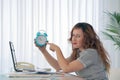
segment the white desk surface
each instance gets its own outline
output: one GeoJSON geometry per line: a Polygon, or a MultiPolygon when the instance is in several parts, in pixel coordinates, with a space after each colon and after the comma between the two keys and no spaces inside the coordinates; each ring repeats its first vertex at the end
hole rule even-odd
{"type": "Polygon", "coordinates": [[[77,76],[76,76],[69,74],[62,73],[52,74],[31,74],[17,73],[10,73],[8,74],[1,74],[0,76],[0,80],[84,80],[84,79],[77,76]]]}

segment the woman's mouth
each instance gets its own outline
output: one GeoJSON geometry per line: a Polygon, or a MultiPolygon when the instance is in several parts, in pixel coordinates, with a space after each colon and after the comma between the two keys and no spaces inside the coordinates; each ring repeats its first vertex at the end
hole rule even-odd
{"type": "Polygon", "coordinates": [[[71,44],[76,45],[78,43],[73,43],[71,44]]]}

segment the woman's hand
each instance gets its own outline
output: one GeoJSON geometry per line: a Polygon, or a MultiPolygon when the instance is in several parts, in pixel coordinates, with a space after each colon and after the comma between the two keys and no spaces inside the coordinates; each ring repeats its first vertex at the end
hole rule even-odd
{"type": "Polygon", "coordinates": [[[50,50],[54,52],[55,51],[59,49],[59,48],[56,44],[52,43],[48,43],[46,44],[50,45],[50,50]]]}
{"type": "MultiPolygon", "coordinates": [[[[37,48],[43,53],[46,51],[46,45],[41,47],[36,44],[35,40],[34,39],[34,43],[37,48]]],[[[46,44],[47,44],[47,43],[46,42],[46,44]]]]}

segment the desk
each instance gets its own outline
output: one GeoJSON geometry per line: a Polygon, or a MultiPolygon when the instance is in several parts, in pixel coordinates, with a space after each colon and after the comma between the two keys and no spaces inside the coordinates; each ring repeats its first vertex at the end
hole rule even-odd
{"type": "Polygon", "coordinates": [[[9,75],[5,74],[0,75],[0,80],[84,80],[84,79],[77,76],[71,75],[72,74],[67,74],[63,73],[65,74],[61,73],[63,74],[34,74],[30,75],[32,74],[27,74],[21,77],[18,75],[15,77],[9,77],[7,76],[9,75]]]}

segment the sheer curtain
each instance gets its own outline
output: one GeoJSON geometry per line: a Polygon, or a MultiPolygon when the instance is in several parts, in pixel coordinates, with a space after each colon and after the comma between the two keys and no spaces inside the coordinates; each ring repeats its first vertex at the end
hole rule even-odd
{"type": "MultiPolygon", "coordinates": [[[[81,22],[87,22],[93,25],[96,32],[100,35],[101,25],[99,24],[103,23],[101,20],[102,14],[104,9],[103,2],[104,0],[98,1],[100,0],[0,0],[0,72],[2,73],[9,72],[14,69],[13,68],[12,61],[10,53],[9,44],[8,42],[11,41],[13,42],[15,47],[16,53],[17,61],[23,61],[32,63],[36,66],[40,68],[52,68],[46,61],[45,59],[39,50],[35,47],[34,42],[34,38],[36,37],[36,33],[40,30],[45,30],[48,35],[48,40],[49,42],[53,42],[60,46],[62,50],[65,57],[68,57],[71,53],[71,49],[70,45],[67,40],[69,38],[71,29],[76,23],[81,22]]],[[[52,56],[56,57],[55,53],[54,53],[49,50],[49,46],[47,46],[48,51],[49,51],[52,56]]]]}

